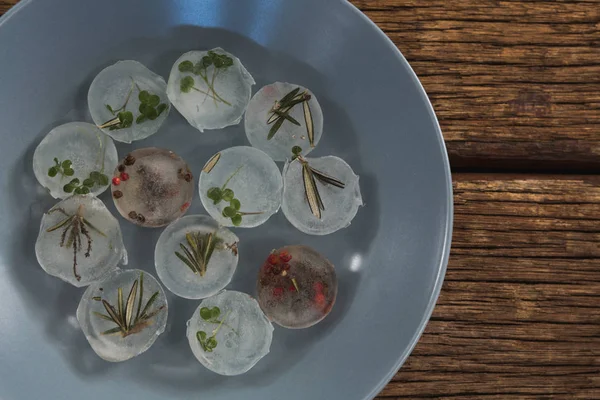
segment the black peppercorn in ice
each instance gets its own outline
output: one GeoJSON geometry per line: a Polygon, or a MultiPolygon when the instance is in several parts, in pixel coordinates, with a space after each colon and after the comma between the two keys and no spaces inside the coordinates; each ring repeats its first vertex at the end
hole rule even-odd
{"type": "Polygon", "coordinates": [[[115,169],[112,179],[112,196],[116,207],[122,216],[131,222],[144,227],[160,227],[166,225],[185,214],[191,203],[194,190],[194,182],[192,174],[186,162],[180,157],[170,150],[158,148],[145,148],[135,150],[128,154],[115,169]]]}

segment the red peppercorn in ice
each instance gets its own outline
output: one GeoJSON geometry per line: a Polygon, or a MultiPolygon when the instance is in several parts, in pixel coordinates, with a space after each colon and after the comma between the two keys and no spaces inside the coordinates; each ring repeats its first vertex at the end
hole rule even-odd
{"type": "Polygon", "coordinates": [[[337,280],[334,266],[323,256],[311,248],[304,246],[294,245],[275,250],[267,257],[259,272],[257,285],[258,301],[262,309],[271,320],[281,326],[294,329],[310,327],[326,317],[334,305],[337,293],[337,280]]]}

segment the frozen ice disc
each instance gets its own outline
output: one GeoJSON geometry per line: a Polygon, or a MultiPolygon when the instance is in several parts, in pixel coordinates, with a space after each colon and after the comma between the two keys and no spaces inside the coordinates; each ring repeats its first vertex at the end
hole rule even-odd
{"type": "Polygon", "coordinates": [[[220,227],[216,221],[207,215],[192,215],[181,218],[170,224],[162,233],[156,245],[155,252],[155,263],[158,276],[165,286],[175,294],[185,298],[194,299],[205,298],[216,294],[230,283],[238,263],[238,237],[226,228],[220,227]]]}
{"type": "Polygon", "coordinates": [[[48,274],[55,276],[77,287],[86,286],[95,281],[102,279],[115,270],[120,262],[127,263],[127,253],[123,243],[120,227],[118,222],[99,199],[90,195],[75,195],[60,202],[53,207],[43,216],[35,248],[37,258],[40,265],[48,274]]]}
{"type": "Polygon", "coordinates": [[[269,352],[272,339],[273,327],[260,308],[256,300],[244,293],[233,291],[222,291],[218,295],[205,299],[196,310],[187,324],[187,337],[192,351],[198,360],[208,369],[222,375],[238,375],[247,372],[262,358],[269,352]]]}
{"type": "Polygon", "coordinates": [[[157,132],[168,116],[170,105],[167,95],[167,85],[162,77],[154,73],[137,61],[127,60],[118,62],[101,71],[92,82],[88,94],[88,103],[91,115],[96,125],[101,126],[103,131],[118,141],[128,143],[146,138],[157,132]],[[119,118],[120,114],[123,118],[119,118]]]}
{"type": "Polygon", "coordinates": [[[117,165],[118,159],[117,151],[111,138],[106,135],[92,124],[80,122],[71,122],[52,129],[44,138],[36,148],[33,158],[33,169],[38,182],[49,190],[50,194],[55,198],[65,198],[70,196],[74,190],[88,192],[94,195],[99,195],[107,189],[109,184],[107,177],[117,165]],[[71,192],[65,191],[65,185],[76,179],[77,184],[72,185],[71,192]],[[94,178],[90,181],[85,181],[89,178],[94,178]]]}
{"type": "Polygon", "coordinates": [[[319,142],[322,134],[323,126],[323,113],[315,95],[307,89],[299,85],[277,82],[264,87],[253,97],[248,106],[245,117],[245,129],[248,140],[252,145],[264,151],[276,161],[284,161],[291,158],[293,146],[299,146],[302,150],[302,154],[308,154],[319,142]],[[290,121],[280,115],[273,113],[277,103],[278,112],[287,113],[297,124],[290,121]],[[301,101],[309,97],[308,101],[301,101]],[[285,105],[290,104],[291,108],[285,105]],[[282,118],[282,122],[277,121],[282,118]],[[313,139],[311,144],[311,135],[313,139]]]}
{"type": "Polygon", "coordinates": [[[282,189],[283,184],[280,171],[272,159],[263,152],[255,148],[244,146],[239,146],[226,149],[216,154],[207,162],[200,175],[199,184],[200,198],[205,209],[218,223],[224,226],[255,227],[262,224],[268,220],[270,216],[277,212],[280,206],[282,189]]]}
{"type": "Polygon", "coordinates": [[[334,267],[325,257],[309,247],[295,245],[281,248],[272,252],[259,271],[257,286],[258,300],[262,309],[271,320],[284,327],[293,329],[309,327],[319,322],[329,314],[335,302],[337,294],[337,279],[334,267]]]}
{"type": "Polygon", "coordinates": [[[112,179],[112,196],[117,209],[123,217],[136,224],[146,227],[159,227],[167,225],[185,213],[191,204],[194,188],[194,183],[192,173],[185,161],[172,151],[158,148],[144,148],[135,150],[126,156],[115,170],[112,179]]]}
{"type": "Polygon", "coordinates": [[[128,360],[144,352],[151,347],[160,334],[164,332],[168,315],[167,300],[163,289],[153,276],[140,270],[119,270],[110,275],[107,279],[89,286],[82,297],[77,310],[77,318],[81,328],[93,350],[104,360],[112,362],[119,362],[128,360]]]}
{"type": "MultiPolygon", "coordinates": [[[[359,184],[359,178],[345,161],[335,156],[329,156],[320,158],[297,159],[286,164],[283,171],[284,185],[282,208],[284,215],[296,228],[305,233],[315,235],[326,235],[349,226],[359,207],[363,205],[359,184]],[[319,211],[312,207],[308,199],[311,180],[314,184],[322,203],[319,211]],[[303,167],[303,163],[307,163],[307,167],[303,167]],[[343,188],[335,185],[343,184],[343,188]]],[[[320,203],[316,201],[313,205],[320,203]]]]}
{"type": "Polygon", "coordinates": [[[177,60],[173,66],[169,77],[167,93],[171,102],[190,124],[201,131],[208,129],[219,129],[239,123],[251,97],[251,88],[255,81],[238,58],[220,48],[216,48],[209,51],[191,51],[184,54],[177,60]]]}

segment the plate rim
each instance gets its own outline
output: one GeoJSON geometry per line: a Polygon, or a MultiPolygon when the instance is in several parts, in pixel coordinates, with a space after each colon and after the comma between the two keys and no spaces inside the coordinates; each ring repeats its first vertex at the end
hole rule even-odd
{"type": "MultiPolygon", "coordinates": [[[[425,103],[429,116],[434,124],[435,132],[444,167],[444,176],[446,183],[447,205],[447,212],[442,247],[442,256],[437,267],[437,276],[425,311],[417,329],[406,348],[398,357],[392,368],[362,400],[369,400],[375,398],[387,385],[407,360],[421,337],[430,319],[439,297],[447,269],[452,239],[454,214],[452,177],[447,149],[439,122],[432,104],[419,78],[400,50],[386,34],[364,13],[348,0],[337,0],[342,6],[348,7],[349,11],[365,22],[386,43],[390,50],[407,70],[411,79],[420,93],[420,97],[425,103]]],[[[21,0],[0,17],[0,29],[25,7],[33,3],[33,0],[21,0]]]]}

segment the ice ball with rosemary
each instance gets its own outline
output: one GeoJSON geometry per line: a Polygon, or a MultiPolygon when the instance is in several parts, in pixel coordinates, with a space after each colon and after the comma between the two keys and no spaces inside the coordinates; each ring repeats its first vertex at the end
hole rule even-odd
{"type": "Polygon", "coordinates": [[[296,146],[302,148],[305,155],[309,153],[318,143],[321,137],[323,129],[323,113],[314,93],[302,86],[289,83],[277,82],[266,86],[256,93],[250,102],[245,117],[245,132],[251,145],[264,151],[276,161],[284,161],[291,158],[292,154],[291,149],[296,146]]]}
{"type": "Polygon", "coordinates": [[[273,326],[261,310],[256,300],[244,293],[233,291],[222,291],[217,295],[203,300],[190,319],[187,324],[187,337],[192,351],[200,363],[210,370],[218,374],[230,376],[243,374],[249,370],[269,352],[272,339],[273,326]]]}
{"type": "Polygon", "coordinates": [[[259,271],[257,286],[258,300],[262,309],[271,320],[283,327],[295,329],[309,327],[323,320],[330,312],[336,300],[338,283],[334,266],[326,258],[310,247],[296,245],[285,247],[272,251],[267,258],[259,271]]]}
{"type": "Polygon", "coordinates": [[[65,198],[73,194],[88,194],[99,195],[109,187],[109,180],[108,176],[118,163],[117,151],[112,139],[92,124],[80,122],[71,122],[52,129],[44,138],[36,148],[33,158],[33,165],[34,173],[39,183],[47,189],[54,198],[65,198]]]}
{"type": "Polygon", "coordinates": [[[57,277],[77,287],[86,286],[105,277],[117,269],[119,263],[127,264],[127,255],[118,221],[98,198],[91,195],[75,195],[58,203],[44,214],[35,247],[36,256],[41,267],[49,274],[57,277]]]}
{"type": "Polygon", "coordinates": [[[112,186],[112,196],[117,209],[124,218],[138,225],[146,227],[159,227],[167,225],[183,215],[191,204],[194,188],[194,180],[190,169],[183,159],[170,150],[158,148],[143,148],[132,151],[118,164],[111,178],[112,186]]]}
{"type": "Polygon", "coordinates": [[[208,51],[191,51],[182,55],[174,64],[169,77],[167,93],[171,102],[193,127],[201,131],[208,129],[220,129],[240,122],[251,96],[251,88],[256,82],[238,58],[220,48],[216,48],[208,51]]]}
{"type": "Polygon", "coordinates": [[[103,131],[118,141],[128,143],[146,138],[156,133],[169,115],[170,104],[167,95],[167,85],[163,78],[150,70],[141,63],[131,60],[125,60],[116,63],[104,69],[95,77],[88,91],[88,103],[92,119],[103,131]]]}
{"type": "Polygon", "coordinates": [[[255,227],[264,223],[275,213],[279,210],[283,184],[281,174],[276,164],[267,154],[256,148],[245,146],[239,146],[226,149],[216,154],[209,159],[202,170],[199,181],[200,198],[205,209],[222,226],[255,227]]]}
{"type": "Polygon", "coordinates": [[[155,247],[155,263],[158,276],[167,289],[179,296],[191,299],[200,299],[214,295],[230,283],[238,263],[238,237],[226,228],[222,227],[212,218],[206,215],[190,215],[177,220],[170,224],[162,233],[155,247]]]}
{"type": "Polygon", "coordinates": [[[148,350],[159,336],[165,329],[168,313],[166,296],[158,281],[151,275],[140,270],[119,270],[110,275],[107,279],[89,286],[83,295],[77,309],[77,318],[81,328],[93,350],[104,360],[112,362],[119,362],[128,360],[148,350]]]}
{"type": "Polygon", "coordinates": [[[297,150],[293,161],[286,163],[283,170],[284,184],[282,207],[283,212],[286,217],[296,228],[305,233],[315,235],[326,235],[348,226],[356,215],[359,207],[363,205],[359,184],[359,178],[348,164],[340,158],[333,156],[317,158],[304,158],[297,150]]]}

